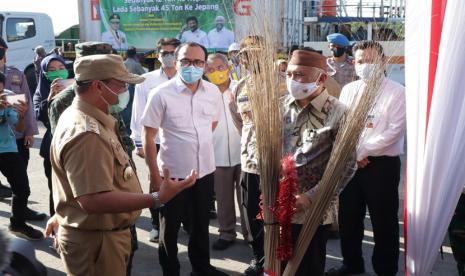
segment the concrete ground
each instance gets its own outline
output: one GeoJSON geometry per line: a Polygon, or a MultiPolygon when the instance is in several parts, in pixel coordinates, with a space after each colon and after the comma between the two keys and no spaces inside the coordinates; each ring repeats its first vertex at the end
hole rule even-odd
{"type": "MultiPolygon", "coordinates": [[[[139,242],[139,249],[135,252],[132,274],[137,276],[141,275],[162,275],[158,259],[158,244],[149,242],[148,235],[151,229],[151,220],[149,211],[145,209],[137,222],[137,231],[139,242]]],[[[40,138],[37,138],[34,146],[31,150],[31,158],[28,169],[31,191],[31,195],[29,199],[29,207],[42,212],[48,212],[48,199],[49,193],[45,176],[43,172],[42,159],[39,155],[40,138]]],[[[230,275],[242,275],[242,271],[246,268],[251,257],[251,251],[243,241],[243,237],[239,233],[237,241],[233,246],[224,251],[211,251],[211,263],[230,275]]],[[[52,242],[50,238],[42,241],[35,242],[37,258],[48,268],[49,275],[64,275],[64,269],[59,257],[49,248],[52,242]]],[[[457,275],[455,264],[447,239],[445,239],[443,247],[444,251],[443,260],[439,254],[431,275],[444,276],[457,275]]],[[[365,222],[366,227],[365,236],[363,243],[363,247],[367,271],[366,275],[375,275],[370,262],[374,242],[368,215],[365,222]]],[[[179,252],[178,257],[181,264],[181,275],[189,275],[190,267],[187,252],[188,235],[182,229],[179,233],[179,252]]],[[[339,245],[339,240],[330,240],[327,245],[327,268],[339,265],[341,260],[339,245]]],[[[7,231],[10,213],[10,199],[0,201],[0,229],[7,231]]],[[[148,184],[146,180],[147,170],[144,162],[141,158],[135,157],[135,161],[144,190],[148,190],[148,184]]],[[[210,244],[218,238],[218,225],[217,220],[211,220],[210,227],[210,244]]],[[[404,258],[402,248],[399,263],[399,275],[403,274],[404,258]]],[[[403,207],[403,183],[399,186],[400,198],[399,206],[403,207]]],[[[403,238],[402,210],[400,213],[401,248],[403,245],[403,238]]],[[[36,227],[43,230],[46,222],[42,221],[31,223],[36,227]]],[[[42,137],[45,128],[41,127],[41,133],[38,137],[42,137]]],[[[5,178],[0,175],[0,180],[6,184],[5,178]]],[[[241,228],[238,223],[237,232],[241,228]]]]}

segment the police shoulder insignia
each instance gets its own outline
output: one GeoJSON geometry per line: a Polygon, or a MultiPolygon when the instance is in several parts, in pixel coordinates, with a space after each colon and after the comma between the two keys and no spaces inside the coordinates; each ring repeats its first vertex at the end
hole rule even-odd
{"type": "Polygon", "coordinates": [[[97,120],[94,118],[86,115],[85,117],[86,123],[85,131],[88,132],[92,132],[97,134],[100,135],[99,125],[97,120]]]}

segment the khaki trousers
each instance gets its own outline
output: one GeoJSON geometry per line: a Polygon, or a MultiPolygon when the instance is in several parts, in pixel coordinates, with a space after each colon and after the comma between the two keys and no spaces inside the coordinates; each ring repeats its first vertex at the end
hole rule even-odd
{"type": "Polygon", "coordinates": [[[129,229],[117,231],[89,231],[70,228],[60,227],[58,233],[58,246],[62,260],[66,269],[67,275],[80,276],[106,275],[119,276],[125,276],[131,249],[131,235],[129,229]]]}
{"type": "Polygon", "coordinates": [[[248,234],[243,212],[241,196],[241,187],[240,178],[241,172],[240,165],[232,167],[217,167],[214,176],[214,186],[217,205],[217,209],[219,229],[219,238],[224,240],[231,241],[236,238],[236,217],[234,197],[236,191],[236,198],[240,213],[241,228],[243,236],[247,241],[248,234]]]}

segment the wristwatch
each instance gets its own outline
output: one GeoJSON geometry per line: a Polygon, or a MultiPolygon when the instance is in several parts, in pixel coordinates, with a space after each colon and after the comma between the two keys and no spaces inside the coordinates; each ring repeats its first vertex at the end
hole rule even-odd
{"type": "Polygon", "coordinates": [[[154,209],[162,207],[162,203],[161,205],[159,197],[159,192],[155,192],[151,193],[151,195],[153,199],[153,203],[152,208],[154,209]]]}

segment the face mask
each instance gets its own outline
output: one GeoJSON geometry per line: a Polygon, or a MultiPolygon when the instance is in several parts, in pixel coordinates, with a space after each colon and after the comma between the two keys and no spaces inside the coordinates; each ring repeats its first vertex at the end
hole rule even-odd
{"type": "Polygon", "coordinates": [[[113,114],[118,113],[126,109],[130,99],[130,94],[128,90],[120,94],[115,93],[112,89],[109,88],[106,84],[102,82],[102,83],[110,92],[118,97],[118,103],[113,105],[109,104],[100,94],[100,96],[104,102],[108,104],[109,108],[108,107],[109,113],[113,114]]]}
{"type": "Polygon", "coordinates": [[[188,67],[182,67],[180,71],[180,76],[183,81],[189,84],[191,84],[201,79],[202,76],[204,71],[203,68],[198,68],[192,65],[188,67]]]}
{"type": "Polygon", "coordinates": [[[68,76],[68,72],[66,69],[62,69],[62,70],[51,71],[46,73],[45,75],[48,80],[52,82],[54,80],[58,78],[59,79],[67,79],[69,75],[68,76]]]}
{"type": "Polygon", "coordinates": [[[316,82],[308,83],[302,83],[295,81],[291,79],[287,79],[286,84],[289,92],[295,99],[299,100],[304,99],[308,97],[313,94],[317,90],[318,86],[316,82]]]}
{"type": "Polygon", "coordinates": [[[370,77],[374,74],[375,68],[375,64],[370,64],[364,63],[366,64],[356,64],[355,66],[355,70],[358,77],[359,75],[360,79],[361,79],[365,81],[370,79],[370,77]]]}
{"type": "Polygon", "coordinates": [[[173,54],[167,54],[169,55],[161,56],[160,61],[163,67],[170,68],[174,67],[176,65],[174,64],[175,58],[173,54]]]}
{"type": "Polygon", "coordinates": [[[213,73],[207,74],[207,79],[208,77],[209,81],[216,85],[219,85],[224,83],[229,79],[228,74],[228,70],[223,70],[225,71],[214,71],[213,73]]]}
{"type": "Polygon", "coordinates": [[[343,48],[339,48],[340,47],[336,48],[332,48],[331,50],[333,54],[334,57],[340,57],[345,53],[345,49],[343,48]]]}

